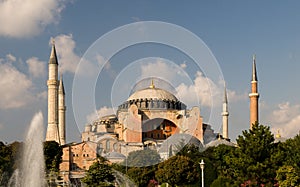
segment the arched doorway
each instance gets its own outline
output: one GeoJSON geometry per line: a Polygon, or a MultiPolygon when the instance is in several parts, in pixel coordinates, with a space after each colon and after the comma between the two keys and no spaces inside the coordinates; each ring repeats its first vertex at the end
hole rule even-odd
{"type": "Polygon", "coordinates": [[[143,122],[142,129],[143,134],[142,138],[145,139],[149,139],[162,140],[166,139],[172,135],[177,133],[178,129],[176,125],[172,122],[169,120],[161,118],[157,118],[149,120],[143,122]]]}

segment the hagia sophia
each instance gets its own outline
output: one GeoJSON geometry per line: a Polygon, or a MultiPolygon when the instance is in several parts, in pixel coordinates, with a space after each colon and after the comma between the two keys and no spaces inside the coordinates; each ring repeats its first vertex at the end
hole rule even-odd
{"type": "MultiPolygon", "coordinates": [[[[228,136],[228,119],[229,115],[226,88],[224,88],[223,109],[221,116],[222,118],[222,134],[215,133],[209,124],[205,124],[201,115],[199,107],[194,107],[190,109],[170,92],[159,87],[153,79],[149,81],[149,86],[136,91],[130,95],[128,99],[119,105],[116,114],[112,114],[107,116],[102,116],[91,124],[85,125],[84,132],[81,132],[81,142],[66,144],[66,126],[65,117],[66,113],[65,98],[65,93],[62,76],[58,80],[58,61],[55,46],[53,42],[48,66],[49,74],[49,78],[47,82],[48,88],[48,122],[46,136],[46,141],[57,141],[63,148],[63,153],[62,162],[60,165],[60,171],[68,174],[66,180],[72,180],[82,177],[84,172],[94,162],[98,155],[105,157],[111,162],[121,162],[125,160],[130,152],[138,150],[148,149],[153,149],[157,150],[162,159],[167,159],[175,151],[174,146],[174,137],[178,137],[185,140],[185,143],[192,143],[202,148],[219,144],[225,144],[235,146],[230,140],[228,136]]],[[[255,58],[254,56],[253,61],[250,100],[250,129],[254,123],[258,122],[258,101],[259,97],[255,58]]]]}

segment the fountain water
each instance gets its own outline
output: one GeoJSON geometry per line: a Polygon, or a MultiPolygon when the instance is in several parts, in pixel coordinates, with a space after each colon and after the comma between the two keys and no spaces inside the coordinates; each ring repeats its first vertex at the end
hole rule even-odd
{"type": "Polygon", "coordinates": [[[23,152],[22,155],[21,168],[15,171],[9,182],[8,186],[10,187],[14,186],[15,187],[38,187],[45,186],[44,162],[43,146],[44,136],[43,138],[44,133],[43,129],[43,116],[41,112],[34,115],[32,120],[25,139],[23,152]]]}

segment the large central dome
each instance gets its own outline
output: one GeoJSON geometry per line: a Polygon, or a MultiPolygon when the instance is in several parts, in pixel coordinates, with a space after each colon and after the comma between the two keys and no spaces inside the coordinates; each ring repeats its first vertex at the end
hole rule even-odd
{"type": "Polygon", "coordinates": [[[174,95],[167,91],[159,88],[156,88],[153,83],[149,86],[150,87],[140,90],[139,90],[133,93],[127,100],[128,101],[132,100],[149,99],[165,100],[174,101],[178,101],[178,100],[174,95]]]}

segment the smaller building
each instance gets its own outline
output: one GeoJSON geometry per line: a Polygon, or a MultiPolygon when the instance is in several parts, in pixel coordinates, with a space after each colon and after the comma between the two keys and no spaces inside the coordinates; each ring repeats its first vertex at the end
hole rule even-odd
{"type": "Polygon", "coordinates": [[[88,142],[72,143],[63,145],[63,151],[62,162],[60,165],[60,174],[64,181],[68,181],[68,183],[76,184],[81,182],[79,179],[83,177],[86,170],[88,170],[91,165],[96,161],[99,148],[97,144],[96,143],[87,141],[88,142]]]}

